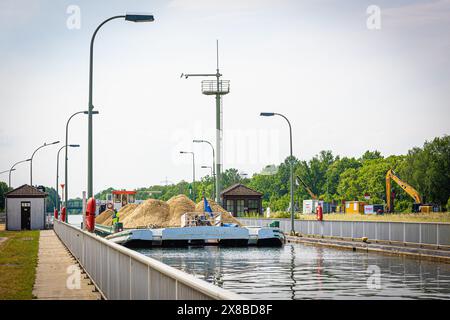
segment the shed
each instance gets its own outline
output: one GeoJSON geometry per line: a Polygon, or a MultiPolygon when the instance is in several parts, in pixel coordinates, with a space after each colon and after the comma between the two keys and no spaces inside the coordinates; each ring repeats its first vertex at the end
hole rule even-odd
{"type": "Polygon", "coordinates": [[[356,214],[364,214],[364,207],[366,204],[365,202],[361,201],[346,201],[345,204],[345,213],[356,214]]]}
{"type": "Polygon", "coordinates": [[[26,184],[5,194],[6,202],[6,230],[33,230],[44,229],[45,223],[45,216],[46,198],[48,194],[39,190],[36,188],[26,184]]]}
{"type": "Polygon", "coordinates": [[[262,198],[263,194],[252,189],[242,184],[237,183],[233,185],[226,189],[221,192],[221,197],[224,209],[225,209],[233,214],[233,216],[238,217],[243,215],[247,213],[255,213],[261,215],[263,214],[262,207],[262,198]]]}

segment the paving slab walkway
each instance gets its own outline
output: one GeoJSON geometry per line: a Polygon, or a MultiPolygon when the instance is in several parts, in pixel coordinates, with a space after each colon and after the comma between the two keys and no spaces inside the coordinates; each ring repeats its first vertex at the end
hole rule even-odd
{"type": "Polygon", "coordinates": [[[38,261],[36,273],[36,277],[33,289],[33,295],[36,299],[55,300],[96,300],[101,299],[100,293],[95,291],[95,286],[91,284],[89,279],[79,266],[68,250],[56,235],[53,230],[41,230],[40,235],[39,242],[38,261]]]}

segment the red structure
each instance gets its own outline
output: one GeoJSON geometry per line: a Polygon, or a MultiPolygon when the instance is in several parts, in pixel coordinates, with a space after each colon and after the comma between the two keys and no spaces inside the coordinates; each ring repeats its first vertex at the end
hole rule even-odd
{"type": "Polygon", "coordinates": [[[92,197],[88,200],[86,208],[86,228],[89,232],[93,232],[95,227],[95,220],[96,204],[96,200],[92,197]]]}
{"type": "Polygon", "coordinates": [[[57,220],[58,218],[59,212],[58,214],[58,209],[55,208],[54,213],[54,219],[57,220]]]}
{"type": "Polygon", "coordinates": [[[316,208],[317,219],[318,221],[322,221],[323,219],[323,210],[321,205],[320,204],[319,202],[317,209],[316,208]]]}
{"type": "Polygon", "coordinates": [[[61,212],[61,221],[66,222],[66,207],[62,207],[61,212]]]}

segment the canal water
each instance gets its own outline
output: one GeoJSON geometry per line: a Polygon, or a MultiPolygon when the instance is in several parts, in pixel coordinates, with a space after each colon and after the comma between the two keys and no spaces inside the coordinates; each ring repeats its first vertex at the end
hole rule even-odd
{"type": "MultiPolygon", "coordinates": [[[[223,248],[214,246],[182,248],[164,248],[136,249],[141,253],[214,284],[252,299],[450,299],[450,264],[439,263],[373,253],[366,253],[315,246],[288,243],[282,248],[247,247],[243,248],[223,248]]],[[[69,215],[69,223],[80,226],[82,215],[69,215]]]]}
{"type": "Polygon", "coordinates": [[[281,248],[260,248],[256,247],[240,248],[222,248],[214,246],[183,248],[165,248],[137,249],[141,253],[214,284],[253,299],[450,299],[450,265],[439,263],[371,253],[365,253],[299,244],[287,244],[281,248]]]}

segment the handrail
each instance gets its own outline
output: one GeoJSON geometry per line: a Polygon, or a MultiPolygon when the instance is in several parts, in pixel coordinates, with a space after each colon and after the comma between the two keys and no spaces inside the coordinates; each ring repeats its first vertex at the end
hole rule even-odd
{"type": "Polygon", "coordinates": [[[58,235],[58,225],[62,225],[65,227],[72,229],[101,243],[137,261],[142,263],[166,276],[171,278],[189,287],[194,289],[211,298],[221,300],[245,300],[245,297],[216,286],[189,274],[149,257],[127,248],[85,231],[64,222],[57,220],[55,222],[55,231],[58,235]]]}

